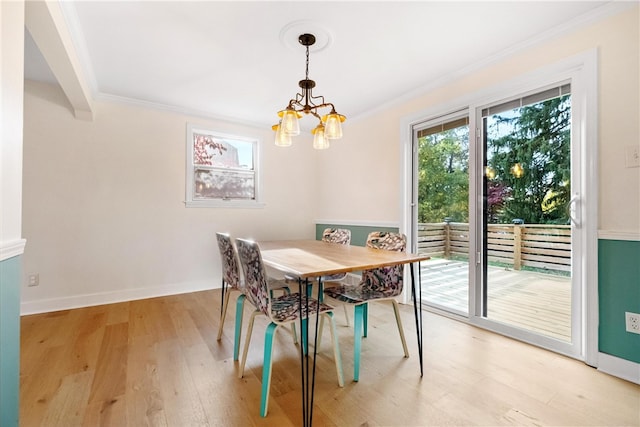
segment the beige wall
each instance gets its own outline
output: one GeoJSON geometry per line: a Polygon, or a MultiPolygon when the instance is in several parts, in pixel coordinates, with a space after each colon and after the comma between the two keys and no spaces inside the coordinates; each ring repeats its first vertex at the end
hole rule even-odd
{"type": "Polygon", "coordinates": [[[24,234],[28,242],[24,258],[25,275],[36,273],[40,274],[40,286],[23,288],[22,297],[23,313],[220,286],[219,256],[214,236],[215,231],[226,231],[237,237],[259,238],[314,238],[313,215],[315,176],[314,150],[300,137],[294,146],[286,149],[274,146],[272,130],[183,116],[173,113],[103,102],[95,102],[95,118],[93,122],[76,120],[59,87],[27,81],[25,89],[24,196],[23,214],[24,234]],[[265,207],[261,209],[205,208],[185,208],[185,175],[186,125],[189,121],[225,133],[255,137],[261,140],[263,182],[265,207]]]}
{"type": "Polygon", "coordinates": [[[486,91],[510,79],[592,49],[597,49],[599,57],[599,114],[598,131],[599,159],[599,229],[640,234],[640,168],[624,168],[625,146],[640,144],[639,78],[639,8],[635,7],[601,22],[526,50],[450,83],[370,116],[345,123],[345,138],[331,147],[334,157],[327,161],[320,159],[319,171],[334,167],[332,174],[321,174],[321,202],[316,211],[316,217],[324,220],[345,221],[375,221],[401,223],[400,193],[401,172],[400,124],[402,119],[418,112],[486,91]]]}

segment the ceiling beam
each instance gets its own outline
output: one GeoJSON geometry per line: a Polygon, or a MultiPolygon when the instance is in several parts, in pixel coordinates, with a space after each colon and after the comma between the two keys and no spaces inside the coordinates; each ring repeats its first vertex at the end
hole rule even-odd
{"type": "Polygon", "coordinates": [[[26,1],[25,6],[25,25],[49,66],[70,103],[76,118],[89,121],[93,120],[92,99],[83,75],[80,62],[58,1],[26,1]]]}

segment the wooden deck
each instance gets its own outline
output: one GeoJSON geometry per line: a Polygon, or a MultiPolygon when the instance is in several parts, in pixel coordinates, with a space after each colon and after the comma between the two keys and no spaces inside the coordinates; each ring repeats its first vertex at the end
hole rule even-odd
{"type": "MultiPolygon", "coordinates": [[[[569,277],[524,271],[516,271],[506,268],[490,267],[487,312],[488,319],[525,329],[568,342],[571,342],[571,282],[569,277]]],[[[468,263],[437,258],[422,263],[422,295],[425,302],[435,304],[462,314],[468,314],[468,263]]]]}

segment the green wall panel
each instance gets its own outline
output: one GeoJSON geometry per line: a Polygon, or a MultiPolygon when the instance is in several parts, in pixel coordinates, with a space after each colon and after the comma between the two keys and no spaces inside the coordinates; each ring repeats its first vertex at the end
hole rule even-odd
{"type": "Polygon", "coordinates": [[[342,228],[351,230],[351,244],[358,246],[365,246],[367,237],[370,232],[377,231],[397,232],[400,230],[396,227],[363,226],[346,225],[340,224],[316,224],[316,240],[320,240],[322,238],[322,234],[325,228],[342,228]]]}
{"type": "Polygon", "coordinates": [[[20,257],[16,256],[0,262],[0,427],[18,427],[19,407],[19,384],[20,350],[20,284],[21,270],[20,257]]]}
{"type": "Polygon", "coordinates": [[[599,350],[604,353],[634,362],[640,363],[640,335],[626,332],[625,327],[625,312],[640,313],[640,241],[607,240],[601,239],[598,243],[599,266],[598,271],[599,293],[599,350]]]}

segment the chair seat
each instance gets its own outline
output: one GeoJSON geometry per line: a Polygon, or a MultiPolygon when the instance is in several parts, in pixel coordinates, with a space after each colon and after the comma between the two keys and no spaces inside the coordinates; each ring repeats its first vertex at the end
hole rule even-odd
{"type": "MultiPolygon", "coordinates": [[[[270,289],[275,290],[284,289],[288,289],[289,287],[289,283],[281,279],[277,278],[267,277],[267,282],[270,289]]],[[[242,286],[244,287],[244,282],[243,280],[242,286]]]]}
{"type": "Polygon", "coordinates": [[[330,297],[336,300],[351,304],[361,304],[373,300],[378,300],[397,296],[397,292],[393,289],[385,289],[373,291],[364,289],[360,286],[340,285],[342,286],[333,287],[325,289],[324,290],[325,295],[330,297]]]}
{"type": "MultiPolygon", "coordinates": [[[[287,294],[271,299],[271,316],[273,321],[281,323],[293,321],[299,318],[300,308],[300,295],[296,293],[297,294],[287,294]]],[[[302,314],[302,318],[306,318],[310,315],[315,315],[318,310],[318,300],[302,295],[302,306],[303,310],[302,314]]],[[[323,303],[319,303],[319,312],[322,313],[332,311],[333,307],[323,303]]]]}

